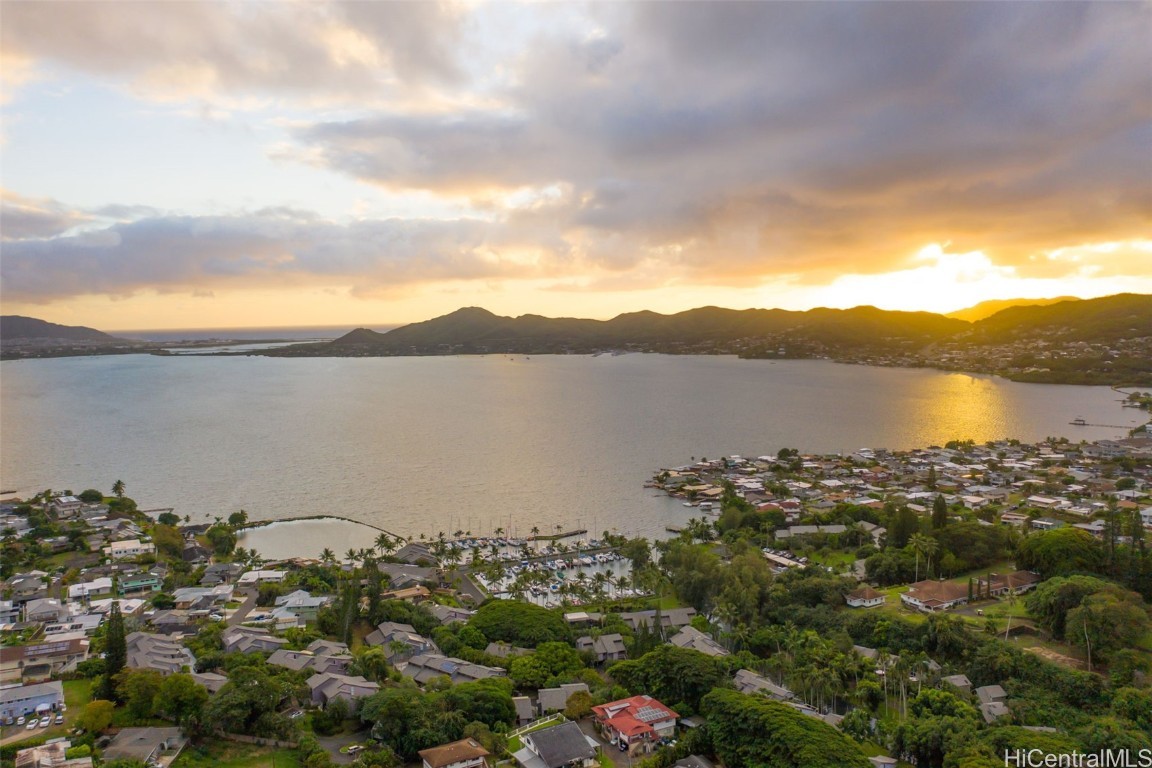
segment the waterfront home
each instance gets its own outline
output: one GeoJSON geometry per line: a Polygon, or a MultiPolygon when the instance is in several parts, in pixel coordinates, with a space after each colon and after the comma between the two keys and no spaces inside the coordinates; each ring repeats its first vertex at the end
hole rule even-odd
{"type": "Polygon", "coordinates": [[[662,738],[674,737],[678,714],[654,698],[644,695],[640,695],[592,707],[594,721],[604,738],[614,745],[622,745],[630,754],[651,751],[662,738]]]}
{"type": "Polygon", "coordinates": [[[572,695],[578,692],[591,693],[587,683],[571,683],[562,685],[556,688],[545,688],[538,691],[538,704],[540,715],[544,715],[555,712],[561,712],[566,709],[568,700],[572,695]]]}
{"type": "Polygon", "coordinates": [[[66,640],[57,640],[25,646],[10,646],[0,647],[0,683],[16,683],[22,680],[32,682],[44,680],[75,669],[76,664],[87,659],[89,652],[89,641],[85,638],[72,637],[66,640]]]}
{"type": "Polygon", "coordinates": [[[577,650],[591,652],[597,663],[601,664],[621,660],[627,658],[627,651],[624,644],[622,635],[617,632],[596,637],[586,636],[577,639],[576,644],[577,650]]]}
{"type": "Polygon", "coordinates": [[[165,674],[195,670],[196,658],[188,648],[184,647],[178,636],[161,635],[139,632],[132,632],[127,637],[127,655],[126,666],[135,669],[150,669],[165,674]]]}
{"type": "Polygon", "coordinates": [[[923,612],[933,612],[950,609],[968,602],[968,590],[966,586],[945,581],[923,580],[909,586],[908,590],[900,596],[904,604],[923,612]]]}
{"type": "Polygon", "coordinates": [[[122,728],[103,750],[103,761],[125,760],[147,765],[159,763],[162,755],[164,764],[171,764],[187,742],[180,727],[151,728],[122,728]]]}
{"type": "Polygon", "coordinates": [[[187,563],[192,564],[200,564],[209,562],[213,554],[211,549],[202,545],[194,539],[189,539],[184,542],[182,553],[182,560],[187,563]]]}
{"type": "Polygon", "coordinates": [[[520,737],[524,747],[512,755],[522,768],[589,768],[596,765],[597,744],[592,738],[585,735],[577,723],[570,721],[524,734],[520,737]]]}
{"type": "Polygon", "coordinates": [[[332,673],[316,673],[306,681],[311,691],[311,699],[314,704],[325,706],[334,699],[343,699],[349,706],[349,711],[354,712],[358,709],[360,700],[373,695],[379,691],[379,685],[360,676],[350,676],[332,673]]]}
{"type": "Polygon", "coordinates": [[[458,741],[419,751],[418,754],[422,762],[422,768],[485,768],[487,764],[486,758],[491,754],[475,740],[467,737],[458,741]]]}
{"type": "Polygon", "coordinates": [[[238,587],[254,587],[261,583],[278,583],[282,582],[287,574],[287,572],[282,570],[253,570],[243,573],[236,582],[238,587]]]}
{"type": "Polygon", "coordinates": [[[883,605],[886,600],[886,595],[872,588],[871,586],[866,585],[846,593],[845,597],[847,604],[851,607],[872,607],[883,605]]]}
{"type": "Polygon", "coordinates": [[[678,647],[692,649],[713,657],[727,656],[731,653],[709,635],[690,626],[682,627],[678,633],[669,639],[669,643],[678,647]]]}
{"type": "Polygon", "coordinates": [[[418,684],[423,685],[436,677],[447,676],[453,684],[472,682],[483,679],[506,676],[506,671],[499,668],[470,663],[461,659],[435,654],[418,654],[397,668],[402,674],[415,680],[418,684]]]}
{"type": "Polygon", "coordinates": [[[428,545],[418,542],[408,542],[393,554],[394,559],[402,563],[424,566],[434,566],[438,564],[438,559],[428,545]]]}

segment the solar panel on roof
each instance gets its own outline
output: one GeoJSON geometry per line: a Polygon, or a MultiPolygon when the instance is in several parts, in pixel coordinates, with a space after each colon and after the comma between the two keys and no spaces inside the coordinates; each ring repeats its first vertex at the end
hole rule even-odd
{"type": "Polygon", "coordinates": [[[650,706],[645,706],[638,710],[636,716],[637,718],[646,722],[650,722],[662,719],[665,717],[665,713],[661,710],[650,706]]]}

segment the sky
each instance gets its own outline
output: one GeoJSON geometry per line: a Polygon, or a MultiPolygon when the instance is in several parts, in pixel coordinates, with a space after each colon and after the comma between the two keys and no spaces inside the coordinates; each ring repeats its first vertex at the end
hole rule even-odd
{"type": "Polygon", "coordinates": [[[672,312],[700,306],[806,308],[859,306],[948,312],[988,299],[1152,293],[1152,3],[624,2],[601,3],[365,2],[0,2],[0,302],[4,312],[105,329],[223,328],[322,325],[388,325],[427,319],[468,305],[503,313],[606,318],[641,309],[672,312]]]}

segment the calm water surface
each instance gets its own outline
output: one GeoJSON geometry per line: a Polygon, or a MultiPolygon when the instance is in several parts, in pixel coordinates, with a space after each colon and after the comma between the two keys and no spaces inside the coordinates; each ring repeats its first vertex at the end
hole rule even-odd
{"type": "MultiPolygon", "coordinates": [[[[723,454],[762,455],[788,446],[815,452],[851,451],[861,447],[902,449],[970,438],[979,441],[1009,437],[1030,441],[1056,434],[1092,440],[1120,435],[1122,430],[1069,426],[1076,416],[1099,424],[1136,425],[1139,414],[1119,407],[1119,395],[1104,387],[1031,385],[966,374],[842,365],[824,361],[743,361],[732,358],[641,355],[332,359],[208,358],[132,355],[4,362],[0,368],[0,486],[26,495],[48,488],[108,488],[119,478],[143,508],[170,507],[199,521],[244,508],[254,520],[333,513],[405,535],[462,529],[479,532],[580,527],[652,535],[697,513],[641,487],[656,469],[723,454]]],[[[316,549],[313,533],[297,530],[290,544],[316,549]]]]}

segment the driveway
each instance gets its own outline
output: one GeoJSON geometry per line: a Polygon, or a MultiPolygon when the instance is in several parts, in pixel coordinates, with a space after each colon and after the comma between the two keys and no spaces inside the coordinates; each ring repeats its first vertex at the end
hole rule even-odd
{"type": "Polygon", "coordinates": [[[255,606],[258,594],[254,591],[246,597],[239,608],[238,608],[226,619],[226,626],[235,626],[240,624],[247,616],[255,606]]]}
{"type": "Polygon", "coordinates": [[[343,733],[332,736],[316,736],[317,742],[328,752],[334,763],[341,765],[351,764],[356,756],[343,753],[339,749],[357,743],[363,743],[369,736],[369,730],[365,729],[354,733],[343,733]]]}

